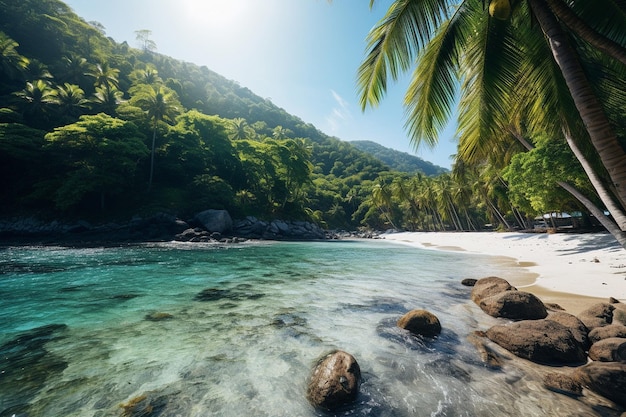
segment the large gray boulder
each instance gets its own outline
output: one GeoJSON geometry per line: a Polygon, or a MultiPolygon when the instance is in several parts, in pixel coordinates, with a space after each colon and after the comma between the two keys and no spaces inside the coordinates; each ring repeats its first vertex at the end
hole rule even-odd
{"type": "Polygon", "coordinates": [[[311,404],[316,407],[328,410],[333,410],[344,405],[352,402],[357,398],[361,381],[361,375],[360,368],[355,358],[347,352],[338,350],[329,353],[321,358],[317,363],[314,368],[309,381],[307,392],[307,398],[311,404]]]}
{"type": "Polygon", "coordinates": [[[433,314],[425,310],[417,309],[410,311],[401,317],[397,322],[398,326],[416,335],[431,337],[438,335],[441,331],[441,325],[439,319],[433,314]]]}
{"type": "Polygon", "coordinates": [[[231,230],[233,226],[233,222],[227,210],[219,210],[209,209],[196,214],[193,219],[199,223],[209,232],[216,232],[223,233],[231,230]]]}
{"type": "Polygon", "coordinates": [[[496,318],[500,317],[515,320],[533,320],[546,318],[548,313],[542,301],[533,294],[521,291],[515,291],[507,290],[486,298],[482,298],[478,304],[483,311],[489,315],[496,318]]]}
{"type": "Polygon", "coordinates": [[[573,376],[585,387],[626,408],[626,363],[612,362],[599,362],[595,361],[578,368],[574,371],[573,376]]]}
{"type": "Polygon", "coordinates": [[[511,323],[504,325],[497,325],[487,330],[486,334],[488,338],[517,356],[537,363],[553,365],[558,364],[580,364],[586,362],[587,356],[583,347],[576,339],[570,330],[561,324],[547,319],[540,320],[528,320],[511,323]]]}
{"type": "Polygon", "coordinates": [[[496,277],[485,277],[487,278],[482,278],[476,281],[472,289],[471,298],[478,305],[482,299],[487,298],[505,291],[515,291],[516,289],[509,282],[502,278],[496,277]]]}

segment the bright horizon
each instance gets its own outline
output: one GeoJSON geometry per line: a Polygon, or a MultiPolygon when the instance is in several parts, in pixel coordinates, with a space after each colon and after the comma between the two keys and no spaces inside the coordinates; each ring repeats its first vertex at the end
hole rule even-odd
{"type": "Polygon", "coordinates": [[[147,29],[151,31],[159,53],[208,68],[248,89],[329,135],[345,141],[370,140],[387,147],[412,154],[432,163],[450,169],[452,161],[449,156],[457,152],[453,126],[440,134],[439,145],[433,151],[424,145],[416,152],[406,135],[403,102],[410,73],[398,82],[389,84],[388,93],[379,107],[362,112],[358,100],[356,82],[357,70],[365,55],[367,34],[384,15],[392,0],[379,0],[372,10],[361,0],[240,0],[110,0],[105,3],[91,0],[65,0],[67,4],[85,21],[97,21],[105,27],[106,35],[118,42],[128,42],[131,46],[139,47],[134,31],[147,29]]]}

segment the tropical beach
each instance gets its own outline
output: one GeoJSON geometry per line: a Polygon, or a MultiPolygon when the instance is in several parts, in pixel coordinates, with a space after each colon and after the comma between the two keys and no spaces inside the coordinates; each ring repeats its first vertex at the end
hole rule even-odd
{"type": "MultiPolygon", "coordinates": [[[[457,233],[403,232],[383,234],[384,239],[426,249],[445,251],[457,251],[499,257],[502,263],[520,267],[511,269],[511,276],[503,277],[520,289],[533,293],[546,302],[555,302],[575,315],[597,301],[605,301],[611,297],[622,301],[626,300],[626,252],[609,233],[576,234],[570,233],[471,232],[457,233]]],[[[472,270],[466,273],[471,278],[482,278],[472,276],[472,270]]]]}

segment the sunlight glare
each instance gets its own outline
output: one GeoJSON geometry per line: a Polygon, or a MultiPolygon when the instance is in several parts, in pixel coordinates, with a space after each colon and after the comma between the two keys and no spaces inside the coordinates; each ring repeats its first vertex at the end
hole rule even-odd
{"type": "Polygon", "coordinates": [[[210,26],[210,29],[224,29],[236,23],[242,16],[245,12],[245,7],[246,1],[218,0],[180,0],[180,6],[184,13],[185,20],[193,24],[202,24],[210,26]]]}

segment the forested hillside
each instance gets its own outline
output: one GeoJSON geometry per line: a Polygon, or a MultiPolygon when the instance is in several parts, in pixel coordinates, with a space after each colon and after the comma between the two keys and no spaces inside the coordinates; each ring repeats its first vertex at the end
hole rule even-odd
{"type": "Polygon", "coordinates": [[[380,160],[392,169],[396,171],[410,173],[422,173],[429,176],[435,176],[448,171],[446,169],[435,165],[416,156],[385,147],[375,142],[371,141],[362,140],[360,141],[351,141],[349,142],[357,148],[371,155],[380,160]]]}
{"type": "MultiPolygon", "coordinates": [[[[382,149],[368,149],[375,157],[340,139],[329,136],[237,83],[201,66],[158,54],[147,30],[136,31],[143,48],[135,48],[107,37],[102,24],[84,21],[60,0],[0,0],[0,196],[2,217],[34,216],[49,219],[125,220],[135,216],[167,212],[184,218],[206,208],[227,209],[235,219],[251,215],[263,219],[283,218],[313,221],[326,228],[405,228],[413,230],[475,230],[487,223],[504,228],[525,227],[536,213],[581,208],[566,193],[545,184],[562,167],[568,167],[564,176],[584,190],[589,188],[571,153],[541,145],[504,169],[488,163],[470,165],[458,160],[451,174],[427,163],[418,167],[402,155],[382,149]]],[[[514,143],[498,154],[510,157],[524,148],[514,143]]]]}

